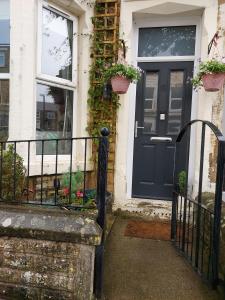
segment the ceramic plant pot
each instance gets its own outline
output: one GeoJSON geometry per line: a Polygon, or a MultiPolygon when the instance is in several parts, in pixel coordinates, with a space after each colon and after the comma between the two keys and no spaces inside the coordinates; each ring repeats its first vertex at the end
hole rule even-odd
{"type": "Polygon", "coordinates": [[[130,80],[124,77],[120,76],[116,76],[112,78],[111,77],[111,81],[113,92],[119,94],[124,94],[126,93],[128,89],[130,84],[130,80]]]}
{"type": "Polygon", "coordinates": [[[225,73],[215,73],[213,74],[205,74],[202,78],[203,84],[203,88],[204,86],[205,91],[212,92],[219,91],[222,87],[224,84],[225,77],[225,73]]]}

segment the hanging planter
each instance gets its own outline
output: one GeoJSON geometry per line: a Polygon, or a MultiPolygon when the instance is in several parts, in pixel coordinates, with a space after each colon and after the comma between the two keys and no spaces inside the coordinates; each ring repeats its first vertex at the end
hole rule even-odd
{"type": "Polygon", "coordinates": [[[210,92],[214,92],[218,91],[223,87],[225,78],[225,73],[217,73],[213,74],[206,74],[202,76],[203,88],[204,86],[205,91],[210,92]]]}
{"type": "Polygon", "coordinates": [[[127,91],[131,82],[135,83],[136,82],[140,79],[141,71],[141,70],[130,65],[124,64],[115,64],[106,70],[104,77],[106,82],[111,79],[112,88],[114,93],[121,94],[125,94],[127,91]]]}
{"type": "Polygon", "coordinates": [[[125,94],[127,91],[129,87],[131,81],[128,79],[122,76],[116,76],[112,78],[111,77],[111,81],[113,92],[119,94],[125,94]]]}
{"type": "Polygon", "coordinates": [[[196,76],[192,79],[192,83],[194,88],[197,89],[203,86],[206,92],[214,92],[218,91],[223,87],[225,79],[225,64],[222,62],[215,59],[211,60],[206,62],[201,62],[199,67],[199,71],[196,76]]]}

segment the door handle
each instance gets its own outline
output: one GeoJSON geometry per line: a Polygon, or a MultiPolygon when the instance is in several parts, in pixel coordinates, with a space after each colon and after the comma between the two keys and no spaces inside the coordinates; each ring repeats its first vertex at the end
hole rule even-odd
{"type": "Polygon", "coordinates": [[[138,129],[144,129],[144,127],[140,126],[138,126],[138,121],[135,121],[135,138],[139,137],[138,136],[138,129]]]}
{"type": "Polygon", "coordinates": [[[151,137],[150,140],[153,141],[159,141],[172,142],[172,138],[170,137],[151,137]]]}

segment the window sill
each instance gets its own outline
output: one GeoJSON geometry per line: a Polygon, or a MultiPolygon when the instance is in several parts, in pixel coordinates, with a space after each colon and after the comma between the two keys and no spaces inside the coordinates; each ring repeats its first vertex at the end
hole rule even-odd
{"type": "Polygon", "coordinates": [[[47,84],[52,85],[58,87],[63,88],[65,89],[66,87],[70,89],[76,89],[77,87],[75,83],[76,82],[71,82],[63,79],[57,78],[52,77],[47,75],[37,75],[36,78],[37,82],[40,83],[44,84],[49,83],[47,84]]]}

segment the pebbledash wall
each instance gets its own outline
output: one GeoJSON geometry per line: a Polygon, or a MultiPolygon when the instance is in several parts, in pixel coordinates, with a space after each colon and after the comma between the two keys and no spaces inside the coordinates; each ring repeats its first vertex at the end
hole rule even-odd
{"type": "MultiPolygon", "coordinates": [[[[40,31],[41,25],[39,21],[40,11],[42,3],[48,3],[76,18],[77,22],[77,47],[74,47],[74,82],[67,87],[74,91],[73,104],[73,136],[87,136],[86,128],[88,117],[88,109],[87,104],[89,80],[88,70],[91,62],[90,53],[91,42],[88,36],[92,30],[91,18],[93,14],[93,8],[88,1],[76,0],[54,0],[50,1],[34,0],[10,0],[10,102],[9,125],[9,139],[32,139],[36,137],[36,105],[37,83],[48,82],[39,74],[40,64],[40,31]]],[[[197,34],[195,60],[195,70],[197,70],[199,59],[203,60],[207,58],[208,45],[214,34],[219,28],[221,37],[218,46],[221,53],[225,55],[224,44],[225,0],[151,0],[135,1],[121,0],[120,35],[125,41],[128,49],[126,58],[129,63],[137,64],[136,49],[137,42],[136,33],[137,27],[144,22],[150,26],[178,25],[197,24],[197,34]]],[[[132,199],[131,195],[132,179],[135,107],[136,85],[131,85],[126,95],[120,96],[121,105],[118,111],[115,168],[114,209],[137,210],[142,199],[132,199]]],[[[198,118],[211,121],[220,128],[224,127],[222,120],[224,108],[224,92],[212,93],[206,93],[202,90],[193,94],[191,119],[198,118]]],[[[209,191],[214,189],[213,171],[209,168],[214,158],[215,147],[211,136],[208,132],[207,140],[211,141],[207,146],[205,158],[204,189],[209,191]]],[[[198,177],[198,171],[195,167],[196,161],[195,153],[199,151],[200,143],[200,136],[192,131],[192,146],[190,156],[190,177],[189,181],[193,186],[193,191],[198,177]]],[[[157,201],[152,202],[148,199],[147,203],[153,203],[154,207],[164,207],[166,212],[169,207],[170,203],[157,201]]],[[[82,166],[83,144],[77,152],[77,162],[82,166]]],[[[36,155],[33,156],[33,164],[39,164],[36,155]]],[[[67,171],[67,165],[63,163],[61,171],[67,171]]],[[[49,158],[49,172],[51,169],[51,158],[49,158]]],[[[87,168],[92,169],[91,162],[87,168]]]]}
{"type": "MultiPolygon", "coordinates": [[[[127,43],[127,59],[129,63],[137,64],[137,46],[136,32],[137,28],[147,24],[157,27],[164,26],[189,25],[193,24],[197,26],[196,45],[196,49],[194,65],[194,72],[197,71],[199,60],[204,60],[208,58],[208,45],[215,33],[219,30],[221,36],[219,40],[218,48],[221,55],[225,55],[225,0],[169,0],[135,1],[123,0],[121,6],[121,19],[120,32],[123,33],[123,38],[127,43]]],[[[128,93],[120,97],[121,106],[118,113],[116,150],[115,181],[115,194],[114,209],[119,209],[137,211],[144,211],[148,207],[146,211],[161,215],[169,215],[170,211],[170,202],[162,201],[139,199],[131,198],[132,184],[133,150],[134,136],[135,106],[135,98],[136,86],[134,85],[129,88],[128,93]]],[[[211,121],[221,129],[222,129],[224,105],[224,91],[216,93],[207,93],[203,90],[193,93],[191,119],[201,119],[211,121]]],[[[205,151],[203,191],[214,191],[215,181],[214,174],[212,166],[215,162],[215,142],[207,130],[206,140],[211,142],[207,143],[205,151]]],[[[190,152],[189,181],[195,196],[199,173],[197,165],[198,158],[195,154],[200,152],[200,136],[195,129],[191,134],[192,146],[190,152]]]]}

